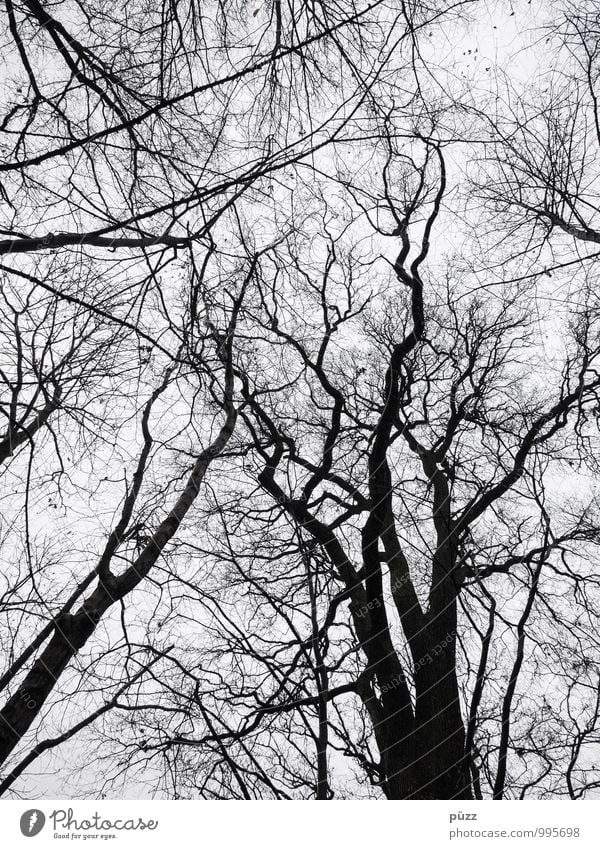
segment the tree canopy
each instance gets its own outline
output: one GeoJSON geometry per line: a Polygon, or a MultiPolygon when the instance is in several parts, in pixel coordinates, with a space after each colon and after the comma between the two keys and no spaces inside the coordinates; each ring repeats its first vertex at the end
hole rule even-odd
{"type": "Polygon", "coordinates": [[[598,201],[600,16],[568,2],[473,0],[283,1],[7,0],[3,17],[0,128],[0,500],[1,794],[8,798],[53,796],[255,799],[422,799],[585,798],[600,784],[599,510],[600,303],[596,278],[600,232],[598,201]]]}

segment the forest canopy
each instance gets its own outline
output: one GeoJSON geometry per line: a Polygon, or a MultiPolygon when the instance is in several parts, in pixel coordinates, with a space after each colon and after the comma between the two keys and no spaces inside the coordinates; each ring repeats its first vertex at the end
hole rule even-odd
{"type": "Polygon", "coordinates": [[[0,112],[0,764],[0,793],[4,798],[401,799],[589,798],[600,785],[600,575],[597,564],[600,535],[600,296],[599,291],[600,11],[564,0],[393,0],[313,2],[302,0],[130,0],[7,0],[2,14],[0,112]]]}

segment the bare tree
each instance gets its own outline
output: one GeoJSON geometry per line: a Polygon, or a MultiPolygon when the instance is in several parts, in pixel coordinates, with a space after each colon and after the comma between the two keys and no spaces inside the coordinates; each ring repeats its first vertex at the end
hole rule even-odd
{"type": "Polygon", "coordinates": [[[103,775],[82,753],[77,764],[91,794],[117,793],[123,783],[139,780],[148,793],[209,798],[329,798],[447,799],[585,796],[600,780],[591,752],[598,741],[598,582],[593,566],[599,535],[596,446],[599,403],[600,310],[590,261],[576,247],[595,238],[596,20],[569,8],[552,26],[568,76],[548,74],[544,101],[499,69],[493,80],[499,95],[482,109],[460,98],[434,48],[478,3],[208,4],[53,5],[8,2],[3,36],[14,86],[2,120],[3,288],[2,436],[3,555],[10,564],[3,587],[0,634],[6,657],[0,747],[5,770],[0,792],[32,793],[31,764],[63,764],[60,754],[84,739],[103,775]]]}

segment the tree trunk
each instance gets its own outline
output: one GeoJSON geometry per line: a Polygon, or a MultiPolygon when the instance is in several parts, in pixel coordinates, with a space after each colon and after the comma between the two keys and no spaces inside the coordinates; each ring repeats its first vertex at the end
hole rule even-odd
{"type": "Polygon", "coordinates": [[[461,713],[455,661],[455,630],[446,630],[447,622],[430,624],[424,634],[429,648],[415,667],[416,699],[414,725],[402,722],[397,714],[384,722],[388,735],[395,740],[390,746],[385,768],[388,776],[389,799],[472,799],[472,792],[469,766],[465,757],[465,729],[461,713]]]}

